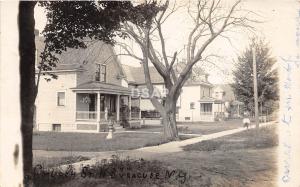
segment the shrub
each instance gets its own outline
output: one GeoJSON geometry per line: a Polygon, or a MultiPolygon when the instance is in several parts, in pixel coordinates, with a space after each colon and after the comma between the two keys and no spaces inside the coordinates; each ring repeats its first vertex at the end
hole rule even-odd
{"type": "Polygon", "coordinates": [[[130,110],[128,106],[124,105],[123,105],[120,110],[121,115],[120,118],[120,125],[124,127],[122,128],[126,128],[130,126],[128,119],[129,120],[128,118],[130,110]]]}

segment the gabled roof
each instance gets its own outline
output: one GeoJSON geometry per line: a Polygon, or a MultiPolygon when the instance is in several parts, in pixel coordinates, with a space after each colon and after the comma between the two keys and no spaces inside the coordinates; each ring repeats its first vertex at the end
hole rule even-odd
{"type": "MultiPolygon", "coordinates": [[[[136,67],[125,65],[123,64],[122,66],[128,82],[134,84],[140,85],[141,84],[145,84],[145,77],[143,67],[136,67]]],[[[159,74],[155,68],[156,67],[149,67],[149,71],[152,83],[156,84],[160,84],[165,82],[164,81],[162,77],[159,74]]]]}
{"type": "Polygon", "coordinates": [[[234,93],[231,86],[229,85],[231,84],[216,84],[214,87],[214,91],[219,88],[223,90],[225,93],[224,97],[223,95],[223,100],[226,101],[232,101],[236,100],[234,93]]]}
{"type": "Polygon", "coordinates": [[[124,87],[112,84],[100,82],[95,81],[91,81],[89,82],[88,82],[81,84],[74,88],[71,88],[72,90],[77,91],[82,91],[80,90],[89,91],[99,91],[102,93],[114,93],[119,94],[117,93],[124,94],[130,94],[131,92],[129,88],[124,87]]]}
{"type": "MultiPolygon", "coordinates": [[[[138,85],[145,84],[145,77],[143,67],[135,67],[123,64],[123,69],[126,77],[129,84],[134,84],[138,85]]],[[[150,66],[149,69],[151,80],[153,84],[163,84],[164,82],[164,80],[163,79],[155,68],[156,67],[150,66]]],[[[205,85],[209,86],[213,85],[211,83],[200,80],[196,80],[196,81],[189,79],[188,79],[185,84],[186,86],[191,85],[205,85]]]]}
{"type": "MultiPolygon", "coordinates": [[[[57,63],[55,68],[53,68],[53,71],[62,70],[66,71],[77,70],[83,70],[84,63],[103,63],[106,59],[101,58],[101,54],[111,54],[110,60],[111,59],[113,59],[116,63],[118,70],[119,71],[121,76],[125,76],[121,65],[118,59],[114,50],[112,46],[102,41],[96,40],[89,40],[89,42],[87,42],[87,48],[77,48],[79,49],[72,48],[68,48],[67,51],[63,51],[62,54],[57,55],[59,62],[57,63]]],[[[44,41],[43,37],[41,37],[38,36],[35,38],[36,48],[39,55],[44,49],[44,41]]],[[[36,61],[40,62],[41,60],[38,54],[38,60],[36,61]]]]}

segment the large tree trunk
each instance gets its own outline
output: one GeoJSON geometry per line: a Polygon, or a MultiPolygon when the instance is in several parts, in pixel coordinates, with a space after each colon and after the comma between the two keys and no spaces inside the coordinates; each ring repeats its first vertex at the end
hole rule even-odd
{"type": "Polygon", "coordinates": [[[178,132],[177,128],[176,119],[176,100],[172,99],[167,99],[164,106],[164,112],[160,115],[162,115],[162,121],[164,129],[164,136],[165,140],[179,140],[178,132]]]}
{"type": "MultiPolygon", "coordinates": [[[[21,115],[22,119],[21,126],[22,137],[23,147],[23,164],[24,180],[24,184],[27,177],[31,177],[32,171],[32,143],[33,121],[34,108],[35,90],[35,41],[34,28],[35,24],[34,17],[34,8],[37,2],[29,2],[21,1],[19,5],[19,14],[18,18],[19,26],[19,46],[20,60],[21,94],[20,92],[21,100],[21,115]]],[[[29,186],[26,183],[25,186],[29,186]]]]}

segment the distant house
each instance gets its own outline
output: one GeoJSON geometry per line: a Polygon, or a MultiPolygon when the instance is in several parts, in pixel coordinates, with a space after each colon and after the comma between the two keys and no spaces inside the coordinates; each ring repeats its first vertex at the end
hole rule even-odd
{"type": "Polygon", "coordinates": [[[222,101],[220,105],[218,105],[216,111],[221,113],[224,114],[224,117],[229,118],[227,117],[237,118],[241,117],[243,112],[243,103],[237,100],[230,85],[228,84],[218,84],[214,86],[213,93],[213,97],[218,100],[222,101]]]}
{"type": "MultiPolygon", "coordinates": [[[[180,95],[177,102],[177,121],[183,122],[187,122],[208,121],[208,122],[215,121],[218,114],[216,106],[224,102],[213,97],[213,89],[214,85],[208,82],[208,74],[202,70],[197,76],[189,79],[187,81],[183,87],[180,95]]],[[[127,78],[129,87],[136,89],[140,92],[144,93],[143,92],[144,89],[147,90],[145,83],[145,80],[142,67],[135,67],[123,65],[123,68],[127,78]]],[[[158,118],[159,114],[154,107],[151,102],[149,98],[142,96],[140,100],[141,118],[158,118]]],[[[162,103],[165,95],[164,88],[164,82],[162,78],[154,67],[150,67],[149,69],[152,82],[154,86],[157,91],[156,93],[160,93],[160,98],[162,103]]]]}

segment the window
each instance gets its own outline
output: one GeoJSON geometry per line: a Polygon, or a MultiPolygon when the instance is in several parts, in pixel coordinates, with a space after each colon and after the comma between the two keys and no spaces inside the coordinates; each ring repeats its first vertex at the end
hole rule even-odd
{"type": "Polygon", "coordinates": [[[201,103],[200,108],[200,112],[212,112],[212,103],[201,103]]]}
{"type": "Polygon", "coordinates": [[[61,131],[61,124],[52,124],[52,131],[59,132],[61,131]]]}
{"type": "Polygon", "coordinates": [[[106,82],[106,65],[100,64],[96,64],[96,70],[95,81],[104,82],[106,82]]]}
{"type": "Polygon", "coordinates": [[[217,97],[218,99],[219,95],[218,92],[215,92],[215,97],[217,97]]]}
{"type": "Polygon", "coordinates": [[[57,106],[65,106],[65,92],[57,92],[57,106]]]}
{"type": "Polygon", "coordinates": [[[192,102],[190,104],[190,109],[195,109],[195,104],[196,103],[192,102]]]}

